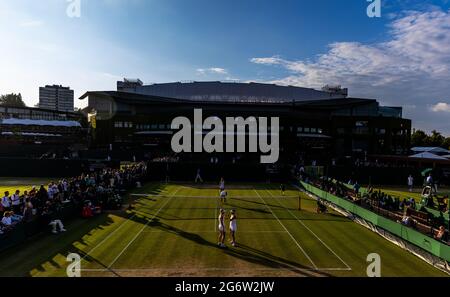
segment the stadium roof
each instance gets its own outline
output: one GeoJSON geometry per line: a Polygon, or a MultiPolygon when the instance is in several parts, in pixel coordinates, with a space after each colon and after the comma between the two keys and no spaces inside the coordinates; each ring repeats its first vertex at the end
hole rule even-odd
{"type": "Polygon", "coordinates": [[[347,97],[347,89],[337,89],[333,91],[322,91],[309,88],[290,86],[282,86],[273,84],[253,83],[219,82],[214,81],[212,82],[192,82],[184,83],[178,82],[146,85],[134,84],[131,85],[118,82],[118,91],[161,97],[187,100],[194,101],[217,101],[248,102],[265,102],[269,103],[282,102],[302,101],[307,100],[342,99],[347,97]]]}
{"type": "Polygon", "coordinates": [[[378,102],[374,99],[346,98],[336,99],[338,98],[331,99],[313,100],[315,99],[298,101],[274,101],[270,102],[266,101],[258,102],[260,101],[233,101],[216,99],[214,100],[196,100],[182,99],[149,95],[118,91],[96,91],[92,92],[87,92],[78,99],[84,100],[90,96],[108,97],[119,101],[131,103],[140,103],[144,104],[153,102],[164,103],[172,103],[191,104],[195,103],[220,104],[251,104],[258,103],[261,105],[292,105],[306,107],[326,109],[335,109],[339,107],[348,106],[363,105],[378,102]]]}

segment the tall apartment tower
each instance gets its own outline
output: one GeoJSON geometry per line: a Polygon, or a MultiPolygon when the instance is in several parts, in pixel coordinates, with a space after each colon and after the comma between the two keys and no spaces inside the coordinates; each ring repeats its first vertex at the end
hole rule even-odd
{"type": "Polygon", "coordinates": [[[61,85],[47,85],[44,87],[39,87],[39,107],[41,108],[54,110],[61,111],[74,112],[74,91],[68,87],[64,87],[61,85]]]}

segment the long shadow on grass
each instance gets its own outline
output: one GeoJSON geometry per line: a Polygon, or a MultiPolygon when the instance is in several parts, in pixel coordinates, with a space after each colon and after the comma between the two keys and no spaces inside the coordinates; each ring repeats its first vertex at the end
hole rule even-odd
{"type": "Polygon", "coordinates": [[[78,219],[72,221],[66,225],[67,233],[55,235],[47,233],[42,233],[29,239],[25,242],[5,251],[1,253],[0,268],[0,276],[31,276],[32,270],[39,272],[51,274],[66,271],[64,267],[55,261],[55,257],[65,257],[70,253],[83,253],[73,245],[76,242],[84,246],[89,246],[82,238],[93,230],[104,228],[113,223],[108,215],[104,214],[90,220],[78,219]]]}
{"type": "MultiPolygon", "coordinates": [[[[232,248],[221,249],[223,252],[228,255],[250,263],[261,265],[273,269],[285,269],[303,276],[330,276],[329,274],[319,271],[311,271],[311,267],[305,266],[295,262],[276,256],[270,254],[260,250],[246,246],[241,246],[238,248],[232,248]]],[[[153,228],[157,228],[163,231],[174,234],[188,240],[207,247],[212,248],[220,249],[216,244],[209,241],[197,234],[188,232],[170,225],[163,223],[157,219],[153,219],[148,225],[153,228]]]]}
{"type": "MultiPolygon", "coordinates": [[[[283,222],[289,221],[293,221],[295,222],[299,220],[303,221],[326,222],[351,222],[351,221],[341,216],[330,213],[317,218],[294,217],[287,212],[283,214],[278,214],[276,219],[270,212],[258,209],[244,209],[255,212],[255,215],[260,214],[264,215],[262,217],[252,216],[249,217],[239,216],[239,221],[248,220],[254,220],[277,221],[279,220],[283,222]]],[[[163,211],[150,208],[151,212],[147,211],[142,211],[142,208],[141,208],[134,213],[139,214],[132,219],[137,222],[145,225],[149,219],[155,219],[169,221],[180,221],[213,220],[218,219],[214,216],[214,209],[202,209],[205,210],[211,210],[210,216],[196,217],[192,216],[186,217],[178,216],[172,213],[168,213],[165,207],[163,211]]],[[[236,207],[238,214],[240,208],[236,207]]],[[[313,212],[312,215],[316,215],[313,212]]]]}
{"type": "MultiPolygon", "coordinates": [[[[89,250],[87,252],[79,249],[74,244],[76,243],[85,247],[90,248],[96,245],[85,241],[83,237],[91,235],[94,232],[101,232],[112,224],[116,224],[107,213],[105,213],[91,219],[85,219],[77,218],[70,220],[64,222],[68,231],[64,233],[56,235],[50,234],[46,231],[34,236],[19,244],[0,253],[0,276],[31,276],[32,271],[42,272],[44,276],[57,274],[63,276],[66,268],[66,262],[62,265],[55,260],[56,258],[63,259],[70,253],[77,253],[84,258],[85,261],[94,262],[106,269],[106,266],[102,263],[100,259],[95,259],[89,255],[89,250]]],[[[146,193],[159,193],[163,186],[157,185],[151,185],[151,189],[145,187],[146,193]]],[[[129,220],[133,214],[128,213],[124,211],[118,211],[113,214],[129,220]]],[[[116,230],[116,228],[112,228],[105,236],[116,230]]],[[[120,222],[117,226],[119,228],[120,222]]]]}

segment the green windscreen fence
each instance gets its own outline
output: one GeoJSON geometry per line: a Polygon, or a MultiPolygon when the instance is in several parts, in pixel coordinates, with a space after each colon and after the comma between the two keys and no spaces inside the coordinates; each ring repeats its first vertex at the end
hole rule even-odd
{"type": "Polygon", "coordinates": [[[302,186],[309,192],[340,207],[341,208],[381,228],[414,245],[419,247],[435,256],[450,262],[450,246],[446,244],[436,240],[413,229],[379,215],[373,212],[344,199],[331,194],[305,182],[301,182],[302,186]]]}

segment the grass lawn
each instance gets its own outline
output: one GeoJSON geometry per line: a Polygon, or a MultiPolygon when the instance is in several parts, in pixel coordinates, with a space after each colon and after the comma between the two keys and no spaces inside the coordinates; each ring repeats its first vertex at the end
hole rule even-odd
{"type": "Polygon", "coordinates": [[[60,179],[56,178],[54,179],[48,178],[27,178],[19,177],[21,178],[9,177],[0,177],[0,195],[3,196],[5,191],[9,191],[12,195],[16,190],[20,190],[22,194],[24,190],[25,191],[29,191],[34,185],[38,189],[41,184],[47,186],[50,181],[56,181],[60,179]]]}
{"type": "MultiPolygon", "coordinates": [[[[422,188],[416,187],[414,188],[412,192],[408,192],[410,191],[405,187],[397,186],[380,186],[378,187],[374,187],[375,190],[380,190],[385,193],[394,197],[399,197],[402,201],[405,197],[407,199],[412,198],[416,200],[416,202],[420,202],[422,198],[421,194],[422,192],[422,188]]],[[[447,188],[440,188],[438,194],[439,196],[450,195],[450,190],[447,188]]]]}
{"type": "Polygon", "coordinates": [[[292,188],[286,192],[286,197],[281,197],[277,186],[266,184],[228,187],[229,199],[224,206],[217,200],[218,190],[214,187],[202,186],[148,184],[134,193],[142,193],[135,201],[133,210],[105,214],[89,220],[77,219],[67,224],[68,232],[58,235],[42,234],[21,245],[0,254],[0,276],[64,276],[67,267],[66,256],[74,251],[82,256],[82,276],[365,276],[367,265],[366,259],[369,253],[378,253],[381,257],[382,276],[448,276],[411,254],[388,242],[376,234],[336,213],[320,214],[315,213],[316,202],[302,195],[302,211],[297,210],[299,192],[292,188]],[[237,210],[238,222],[237,247],[217,248],[217,216],[219,207],[237,210]]]}

